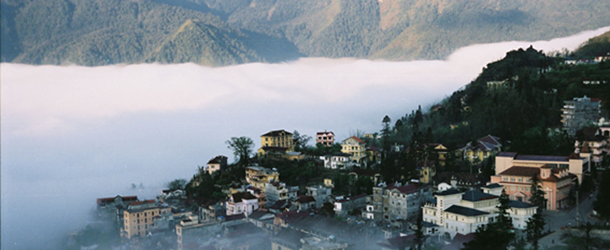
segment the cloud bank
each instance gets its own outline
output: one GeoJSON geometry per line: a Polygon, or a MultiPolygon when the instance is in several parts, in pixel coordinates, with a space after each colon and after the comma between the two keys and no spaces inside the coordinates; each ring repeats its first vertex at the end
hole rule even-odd
{"type": "Polygon", "coordinates": [[[197,167],[218,154],[231,155],[224,142],[233,136],[249,136],[258,144],[258,136],[272,129],[296,130],[310,135],[320,130],[333,130],[339,139],[346,138],[352,130],[374,132],[380,130],[382,117],[387,114],[394,120],[410,112],[420,104],[424,107],[438,101],[473,80],[486,64],[502,58],[507,51],[531,46],[547,51],[575,48],[589,38],[607,31],[610,26],[570,37],[538,42],[511,42],[475,45],[459,49],[445,61],[423,61],[395,62],[348,59],[305,58],[292,62],[273,64],[256,63],[217,68],[210,68],[192,64],[172,65],[147,64],[94,67],[70,66],[41,66],[2,64],[0,70],[1,83],[2,227],[2,249],[35,249],[50,248],[47,243],[83,225],[88,211],[99,197],[136,194],[143,198],[151,198],[163,188],[164,183],[175,178],[190,178],[197,167]],[[147,191],[129,190],[130,183],[141,183],[151,188],[147,191]]]}

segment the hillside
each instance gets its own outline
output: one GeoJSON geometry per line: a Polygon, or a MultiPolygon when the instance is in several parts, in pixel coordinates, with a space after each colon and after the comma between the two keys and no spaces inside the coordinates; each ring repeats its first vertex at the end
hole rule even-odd
{"type": "MultiPolygon", "coordinates": [[[[480,137],[491,134],[511,142],[509,150],[530,154],[563,155],[569,154],[573,149],[573,140],[556,128],[561,130],[561,109],[565,100],[586,96],[602,100],[602,116],[610,117],[610,79],[610,61],[594,64],[567,65],[563,63],[566,58],[550,57],[531,47],[526,49],[520,49],[508,52],[504,59],[488,64],[476,79],[441,102],[432,106],[429,111],[419,109],[399,119],[395,126],[395,141],[408,144],[414,141],[421,142],[440,142],[454,149],[480,137]],[[599,80],[601,84],[583,84],[584,80],[599,80]]],[[[603,55],[609,52],[607,33],[582,45],[574,54],[581,54],[592,44],[608,49],[602,51],[603,55]]]]}
{"type": "Polygon", "coordinates": [[[446,0],[364,0],[360,1],[342,0],[137,0],[131,1],[109,0],[1,0],[1,33],[1,61],[32,64],[66,64],[97,65],[146,62],[174,63],[191,62],[207,65],[226,65],[257,61],[268,62],[286,61],[303,56],[332,57],[350,57],[398,60],[444,58],[457,48],[471,44],[512,40],[527,40],[548,39],[606,26],[610,23],[610,17],[606,12],[610,7],[609,1],[584,0],[577,3],[568,0],[546,1],[542,0],[524,1],[477,0],[469,1],[446,0]]]}

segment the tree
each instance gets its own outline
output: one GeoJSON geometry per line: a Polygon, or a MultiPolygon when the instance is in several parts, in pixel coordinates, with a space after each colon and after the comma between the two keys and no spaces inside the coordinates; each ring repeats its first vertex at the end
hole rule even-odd
{"type": "Polygon", "coordinates": [[[415,234],[416,235],[415,242],[417,249],[418,250],[422,250],[423,248],[423,244],[425,241],[426,236],[425,236],[423,232],[423,228],[421,214],[418,217],[416,226],[417,226],[415,234]]]}
{"type": "Polygon", "coordinates": [[[541,188],[541,182],[537,175],[534,175],[531,180],[532,183],[530,189],[531,194],[530,201],[533,204],[537,206],[536,212],[527,222],[526,232],[527,234],[528,240],[532,241],[532,245],[533,249],[538,250],[539,248],[538,241],[542,236],[542,232],[546,223],[545,222],[542,213],[545,205],[544,192],[541,188]]]}
{"type": "Polygon", "coordinates": [[[302,150],[306,148],[308,143],[312,138],[311,136],[305,135],[301,135],[296,129],[293,134],[293,138],[295,143],[295,151],[302,152],[302,150]]]}
{"type": "Polygon", "coordinates": [[[610,170],[605,170],[602,175],[602,179],[600,183],[599,189],[594,206],[595,211],[597,211],[602,218],[610,218],[610,170]]]}
{"type": "Polygon", "coordinates": [[[254,145],[253,141],[248,137],[243,136],[241,137],[233,137],[229,140],[226,141],[228,148],[233,150],[233,154],[237,160],[237,164],[241,166],[245,166],[249,164],[250,156],[252,154],[254,145]]]}
{"type": "Polygon", "coordinates": [[[382,128],[381,132],[382,136],[382,146],[384,154],[388,154],[391,144],[390,139],[391,141],[391,131],[390,127],[391,119],[387,115],[383,118],[382,123],[382,128]]]}
{"type": "Polygon", "coordinates": [[[167,188],[171,191],[177,190],[179,189],[184,190],[185,187],[187,183],[187,180],[185,179],[176,179],[167,183],[167,188]]]}

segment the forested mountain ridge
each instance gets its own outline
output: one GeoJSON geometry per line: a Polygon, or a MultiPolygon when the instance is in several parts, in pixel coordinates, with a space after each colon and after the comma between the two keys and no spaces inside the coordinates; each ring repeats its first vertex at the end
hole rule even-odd
{"type": "Polygon", "coordinates": [[[396,60],[444,58],[457,48],[471,44],[512,40],[527,40],[548,39],[606,26],[610,23],[610,17],[606,12],[610,7],[609,1],[584,0],[577,3],[568,0],[546,1],[542,0],[526,1],[388,0],[308,0],[134,0],[130,1],[108,0],[2,0],[2,28],[1,61],[34,64],[64,64],[99,65],[123,63],[153,62],[172,63],[192,62],[208,65],[224,65],[258,61],[273,62],[293,59],[302,56],[370,58],[396,60]]]}
{"type": "MultiPolygon", "coordinates": [[[[603,117],[610,117],[610,61],[574,65],[564,64],[565,56],[549,56],[531,47],[526,49],[520,49],[508,52],[503,59],[488,64],[477,78],[439,103],[434,105],[428,110],[416,110],[397,120],[394,126],[395,135],[393,139],[403,144],[427,142],[443,143],[453,149],[489,134],[500,137],[509,147],[504,149],[527,154],[566,155],[573,151],[573,139],[561,131],[561,114],[564,101],[585,96],[601,99],[603,117]],[[596,80],[602,84],[584,84],[584,80],[596,80]]],[[[591,39],[569,55],[584,55],[592,45],[599,49],[597,53],[610,53],[610,41],[606,39],[609,33],[591,39]]]]}

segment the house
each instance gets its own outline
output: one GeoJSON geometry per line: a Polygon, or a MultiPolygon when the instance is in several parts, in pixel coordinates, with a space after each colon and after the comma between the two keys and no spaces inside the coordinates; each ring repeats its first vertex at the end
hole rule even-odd
{"type": "Polygon", "coordinates": [[[346,153],[337,152],[337,153],[328,154],[324,156],[320,156],[320,159],[324,161],[324,166],[325,168],[334,169],[341,169],[346,167],[350,167],[354,164],[351,163],[351,158],[350,160],[351,155],[346,153]]]}
{"type": "Polygon", "coordinates": [[[304,211],[317,208],[316,207],[316,201],[313,196],[304,195],[300,195],[294,200],[293,205],[297,207],[296,208],[297,210],[304,211]]]}
{"type": "Polygon", "coordinates": [[[562,109],[561,120],[563,125],[563,129],[568,132],[569,135],[574,136],[578,130],[595,122],[599,118],[600,114],[600,100],[595,98],[589,98],[585,96],[581,98],[576,97],[572,100],[564,101],[564,105],[562,109]]]}
{"type": "Polygon", "coordinates": [[[355,182],[358,178],[363,177],[368,177],[374,184],[378,184],[382,181],[382,177],[378,170],[369,169],[353,168],[348,174],[350,178],[350,182],[351,181],[355,182]]]}
{"type": "Polygon", "coordinates": [[[332,193],[332,189],[328,187],[320,185],[315,185],[317,186],[310,186],[306,187],[308,196],[312,196],[315,200],[316,202],[315,207],[317,208],[321,208],[325,202],[329,201],[332,193]]]}
{"type": "Polygon", "coordinates": [[[102,214],[106,215],[111,216],[115,219],[119,226],[122,226],[123,221],[124,209],[127,208],[128,204],[132,202],[138,201],[137,196],[122,196],[118,195],[114,197],[99,198],[96,200],[97,206],[98,211],[102,214]]]}
{"type": "Polygon", "coordinates": [[[529,201],[531,194],[530,190],[532,177],[536,175],[541,182],[541,187],[545,194],[546,209],[553,210],[557,210],[566,206],[568,200],[569,194],[576,176],[568,172],[568,169],[562,168],[553,168],[547,165],[539,167],[513,166],[505,170],[498,174],[491,177],[491,182],[502,185],[509,196],[511,200],[524,201],[529,201]]]}
{"type": "Polygon", "coordinates": [[[323,132],[317,132],[316,134],[315,141],[316,139],[316,144],[320,144],[328,147],[332,146],[334,143],[335,134],[331,131],[325,131],[323,132]]]}
{"type": "Polygon", "coordinates": [[[352,211],[352,210],[364,208],[366,205],[366,200],[367,195],[365,194],[360,194],[362,195],[358,195],[342,199],[338,199],[338,200],[334,202],[334,209],[333,209],[336,215],[340,216],[344,216],[348,214],[348,212],[352,211]]]}
{"type": "Polygon", "coordinates": [[[423,162],[423,163],[418,164],[421,166],[418,166],[417,170],[419,173],[419,182],[423,184],[427,184],[432,182],[434,176],[435,178],[436,174],[436,166],[426,158],[423,162]]]}
{"type": "Polygon", "coordinates": [[[366,158],[366,147],[365,142],[355,136],[353,136],[343,140],[342,144],[342,148],[341,152],[343,153],[350,154],[350,160],[354,163],[358,163],[358,164],[362,163],[364,158],[366,158]]]}
{"type": "MultiPolygon", "coordinates": [[[[438,225],[440,233],[453,239],[457,234],[465,235],[476,232],[477,227],[495,221],[498,215],[497,206],[499,203],[499,196],[494,195],[477,190],[472,190],[464,192],[454,189],[451,189],[436,193],[434,198],[428,200],[422,208],[423,220],[430,223],[438,225]]],[[[529,204],[519,203],[512,203],[509,214],[513,220],[521,221],[529,219],[535,213],[536,207],[529,204]]]]}
{"type": "Polygon", "coordinates": [[[257,198],[258,202],[258,207],[261,208],[266,208],[267,199],[266,198],[266,193],[261,190],[261,189],[250,186],[246,188],[246,192],[248,192],[257,198]]]}
{"type": "Polygon", "coordinates": [[[208,161],[206,171],[210,174],[212,174],[217,171],[226,168],[228,159],[226,156],[220,155],[219,155],[208,161]]]}
{"type": "Polygon", "coordinates": [[[216,202],[218,203],[200,205],[199,208],[199,221],[203,221],[216,220],[220,217],[226,217],[226,205],[222,202],[216,202]]]}
{"type": "Polygon", "coordinates": [[[279,180],[279,172],[274,169],[269,169],[258,166],[250,166],[245,168],[246,176],[246,182],[252,186],[259,189],[264,190],[266,189],[266,184],[273,181],[278,182],[279,180]]]}
{"type": "Polygon", "coordinates": [[[258,156],[263,156],[267,154],[272,149],[284,149],[284,152],[289,152],[294,151],[294,141],[293,134],[289,132],[282,129],[283,130],[277,130],[271,131],[262,135],[261,136],[261,147],[258,151],[258,156]]]}
{"type": "Polygon", "coordinates": [[[253,224],[259,228],[263,229],[266,232],[273,232],[274,230],[274,223],[273,225],[275,214],[272,213],[267,211],[257,210],[259,211],[255,211],[248,217],[248,221],[253,224]]]}
{"type": "Polygon", "coordinates": [[[607,155],[610,155],[610,135],[605,136],[602,128],[592,127],[585,127],[576,133],[582,136],[577,136],[577,139],[574,144],[575,150],[574,152],[578,154],[584,158],[590,158],[588,169],[592,166],[598,168],[602,167],[602,162],[607,155]]]}
{"type": "Polygon", "coordinates": [[[265,186],[267,202],[267,205],[270,206],[274,205],[276,202],[295,198],[297,197],[298,187],[288,186],[284,183],[273,181],[272,182],[266,183],[265,186]]]}
{"type": "Polygon", "coordinates": [[[510,209],[508,211],[512,219],[513,227],[517,229],[523,230],[527,229],[527,222],[532,215],[536,213],[536,206],[532,204],[524,202],[519,201],[511,200],[509,204],[510,209]]]}
{"type": "Polygon", "coordinates": [[[154,223],[153,218],[162,214],[170,213],[171,209],[169,207],[157,204],[155,200],[146,200],[142,201],[137,201],[131,202],[123,212],[123,226],[121,229],[121,236],[129,239],[135,236],[145,236],[150,230],[154,229],[154,223]]]}
{"type": "Polygon", "coordinates": [[[481,162],[492,154],[496,154],[501,151],[502,145],[500,138],[492,135],[487,135],[487,136],[480,138],[474,142],[470,142],[464,147],[459,150],[463,153],[463,158],[471,162],[477,162],[475,161],[481,162]]]}
{"type": "Polygon", "coordinates": [[[243,214],[250,215],[254,211],[258,210],[258,200],[255,196],[248,192],[240,192],[234,193],[229,195],[229,199],[226,203],[226,210],[227,216],[239,214],[243,214]]]}
{"type": "Polygon", "coordinates": [[[523,167],[535,167],[539,168],[546,165],[552,168],[567,169],[570,174],[574,174],[578,179],[578,183],[582,184],[583,173],[589,171],[588,166],[588,158],[582,157],[578,154],[573,153],[568,156],[552,156],[530,155],[523,155],[513,152],[500,152],[495,159],[495,174],[498,175],[503,172],[514,166],[523,167]]]}
{"type": "Polygon", "coordinates": [[[387,186],[381,185],[373,188],[373,194],[367,203],[365,212],[363,212],[363,217],[374,220],[380,220],[382,219],[388,222],[395,222],[399,220],[403,221],[416,219],[421,209],[422,204],[431,196],[432,192],[428,187],[422,187],[417,184],[412,184],[403,186],[398,183],[387,186]]]}

